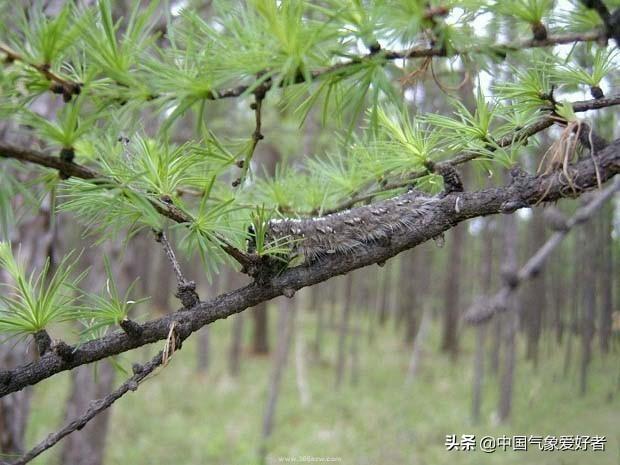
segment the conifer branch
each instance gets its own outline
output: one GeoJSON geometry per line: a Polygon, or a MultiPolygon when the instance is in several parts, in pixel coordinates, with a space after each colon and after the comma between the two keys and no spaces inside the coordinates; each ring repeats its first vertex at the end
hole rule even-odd
{"type": "Polygon", "coordinates": [[[547,259],[551,254],[561,243],[568,233],[576,226],[589,220],[595,212],[599,210],[616,192],[620,191],[620,178],[616,177],[611,184],[601,191],[587,204],[576,211],[574,215],[563,224],[529,259],[510,281],[502,287],[495,295],[480,299],[465,312],[464,319],[467,323],[475,325],[486,323],[495,315],[508,309],[506,303],[510,298],[523,283],[536,277],[543,267],[547,259]]]}
{"type": "MultiPolygon", "coordinates": [[[[378,188],[367,192],[361,191],[352,195],[351,198],[326,211],[326,214],[335,213],[350,208],[356,204],[370,201],[375,197],[386,192],[411,186],[416,180],[428,175],[432,172],[428,168],[408,174],[403,178],[382,183],[378,188]]],[[[490,145],[486,148],[492,152],[499,148],[507,147],[517,142],[522,142],[555,124],[562,123],[562,120],[553,114],[553,108],[547,108],[543,110],[551,112],[551,113],[532,124],[500,139],[494,145],[490,145]]],[[[572,107],[574,112],[582,112],[620,105],[620,94],[612,97],[607,98],[573,102],[572,107]]],[[[436,163],[436,165],[448,165],[454,167],[482,157],[478,152],[465,152],[443,162],[436,163]]]]}
{"type": "MultiPolygon", "coordinates": [[[[259,283],[254,282],[242,288],[223,294],[208,301],[198,303],[195,307],[144,323],[140,335],[134,339],[119,331],[84,343],[73,349],[74,356],[69,360],[60,357],[51,350],[38,360],[11,370],[0,370],[0,397],[37,383],[58,373],[167,338],[173,323],[185,329],[187,336],[204,326],[291,291],[300,289],[375,263],[382,263],[403,251],[412,248],[441,234],[467,219],[501,213],[511,213],[518,209],[567,197],[575,197],[598,186],[598,179],[605,182],[620,173],[620,139],[617,139],[597,154],[594,161],[588,157],[568,166],[566,171],[573,175],[569,183],[565,171],[531,176],[518,176],[507,186],[472,192],[453,193],[434,200],[422,215],[411,218],[408,203],[402,202],[399,212],[392,212],[392,216],[400,214],[408,223],[408,228],[396,228],[387,241],[372,241],[348,254],[328,254],[320,260],[287,269],[259,283]]],[[[352,214],[364,215],[382,205],[379,201],[374,206],[358,207],[352,214]]],[[[409,194],[390,200],[392,204],[400,205],[399,199],[405,200],[409,194]]]]}

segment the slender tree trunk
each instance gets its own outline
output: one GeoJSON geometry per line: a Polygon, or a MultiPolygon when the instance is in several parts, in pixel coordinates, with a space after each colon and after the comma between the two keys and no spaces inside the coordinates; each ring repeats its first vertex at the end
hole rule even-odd
{"type": "Polygon", "coordinates": [[[408,369],[405,384],[407,386],[411,385],[418,371],[421,362],[423,347],[424,343],[432,322],[431,311],[427,309],[423,311],[422,320],[415,338],[408,367],[408,369]]]}
{"type": "Polygon", "coordinates": [[[275,412],[280,392],[283,374],[285,369],[293,338],[295,321],[295,305],[291,305],[291,300],[281,297],[279,303],[278,338],[278,343],[275,355],[268,389],[266,406],[263,421],[261,440],[259,452],[260,463],[264,464],[266,460],[268,445],[268,441],[273,431],[275,423],[275,412]]]}
{"type": "Polygon", "coordinates": [[[170,296],[174,294],[173,283],[175,278],[169,261],[163,251],[157,257],[154,278],[151,283],[151,287],[150,291],[151,295],[151,302],[154,309],[161,314],[165,314],[171,311],[170,300],[170,296]]]}
{"type": "Polygon", "coordinates": [[[614,283],[613,256],[613,238],[612,240],[614,206],[613,202],[609,202],[603,209],[601,213],[601,228],[600,236],[601,252],[600,256],[601,262],[600,272],[601,294],[600,317],[600,337],[599,341],[601,351],[605,354],[609,354],[612,331],[613,297],[614,283]]]}
{"type": "Polygon", "coordinates": [[[197,339],[197,370],[199,373],[206,374],[209,368],[210,364],[210,333],[209,326],[205,326],[199,331],[197,339]]]}
{"type": "Polygon", "coordinates": [[[336,378],[335,387],[339,388],[342,382],[344,376],[346,361],[346,342],[349,329],[349,323],[352,304],[353,273],[349,273],[345,278],[345,286],[342,307],[342,315],[339,329],[338,350],[336,372],[336,378]]]}
{"type": "MultiPolygon", "coordinates": [[[[525,309],[525,316],[527,335],[527,342],[526,357],[533,362],[535,369],[538,365],[539,353],[539,344],[542,328],[543,317],[546,307],[546,296],[545,273],[540,273],[536,278],[529,283],[528,304],[525,309]]],[[[532,254],[536,252],[545,241],[545,226],[541,209],[533,209],[532,223],[530,228],[529,253],[532,254]]]]}
{"type": "Polygon", "coordinates": [[[592,342],[594,335],[594,327],[596,303],[596,292],[595,269],[596,249],[594,240],[596,236],[595,221],[588,221],[582,228],[582,247],[583,255],[580,261],[585,270],[585,278],[582,283],[583,288],[582,299],[581,351],[580,372],[580,391],[581,395],[585,395],[587,391],[587,381],[589,368],[592,356],[592,342]]]}
{"type": "Polygon", "coordinates": [[[268,320],[267,313],[268,307],[266,302],[262,302],[252,309],[251,312],[254,323],[253,341],[252,346],[254,354],[265,354],[269,353],[268,328],[268,320]]]}
{"type": "MultiPolygon", "coordinates": [[[[484,361],[487,325],[483,324],[476,328],[476,346],[474,360],[474,371],[472,401],[472,419],[475,424],[479,421],[482,402],[482,395],[484,383],[484,361]]],[[[482,292],[485,296],[490,293],[492,285],[493,259],[494,255],[493,244],[493,224],[491,219],[487,219],[485,225],[483,237],[484,249],[482,257],[482,265],[483,269],[482,276],[482,292]]]]}
{"type": "Polygon", "coordinates": [[[326,287],[323,284],[312,288],[311,297],[312,307],[316,312],[316,327],[313,348],[313,355],[315,360],[320,360],[323,341],[323,337],[325,322],[325,300],[319,298],[319,290],[327,291],[326,287]]]}
{"type": "Polygon", "coordinates": [[[229,374],[233,377],[238,377],[240,370],[243,337],[243,328],[244,314],[240,313],[233,317],[231,342],[229,352],[229,374]]]}
{"type": "MultiPolygon", "coordinates": [[[[108,394],[112,388],[114,380],[114,368],[106,361],[101,361],[95,366],[81,366],[72,371],[72,388],[65,414],[66,420],[74,418],[83,412],[92,400],[100,398],[108,394]]],[[[75,465],[101,465],[103,461],[110,414],[104,412],[94,419],[81,430],[69,435],[64,442],[61,457],[61,463],[75,465]]]]}
{"type": "Polygon", "coordinates": [[[381,285],[378,295],[378,299],[377,306],[379,313],[379,322],[380,326],[384,326],[388,318],[389,308],[389,289],[390,281],[389,277],[388,270],[384,269],[382,274],[381,285]]]}
{"type": "MultiPolygon", "coordinates": [[[[504,354],[501,378],[500,394],[498,412],[499,420],[504,423],[511,417],[514,380],[514,374],[516,362],[516,354],[515,339],[518,326],[518,308],[514,293],[505,304],[507,310],[504,315],[502,324],[503,328],[504,354]]],[[[517,270],[517,255],[518,239],[515,215],[508,215],[503,218],[504,224],[504,260],[502,270],[505,279],[509,279],[517,270]]]]}
{"type": "MultiPolygon", "coordinates": [[[[301,325],[296,325],[294,338],[295,348],[295,356],[296,382],[300,398],[301,405],[305,407],[309,405],[311,401],[311,394],[308,381],[306,362],[306,346],[303,328],[301,325]]],[[[301,313],[304,309],[306,302],[310,300],[313,293],[310,292],[312,288],[309,288],[297,293],[296,300],[293,304],[297,306],[296,312],[301,313]]]]}
{"type": "Polygon", "coordinates": [[[449,353],[453,362],[457,359],[459,350],[458,329],[458,325],[460,310],[460,289],[461,267],[466,224],[458,224],[451,232],[449,243],[448,272],[444,294],[444,315],[441,347],[444,352],[449,353]]]}

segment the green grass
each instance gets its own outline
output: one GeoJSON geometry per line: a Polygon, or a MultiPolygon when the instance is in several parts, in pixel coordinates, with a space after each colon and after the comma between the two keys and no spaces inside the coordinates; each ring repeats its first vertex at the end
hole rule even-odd
{"type": "MultiPolygon", "coordinates": [[[[565,379],[562,374],[563,352],[561,348],[549,349],[549,344],[541,344],[541,362],[537,370],[520,358],[516,374],[513,420],[509,425],[497,425],[495,412],[498,394],[497,379],[487,376],[482,420],[473,426],[470,419],[473,331],[467,330],[460,360],[455,365],[438,352],[438,323],[429,335],[417,379],[409,388],[403,387],[409,352],[390,324],[377,332],[373,343],[369,344],[365,333],[360,336],[360,379],[356,386],[351,385],[349,376],[339,391],[334,390],[336,339],[335,332],[326,333],[322,363],[309,361],[307,365],[312,401],[308,407],[301,406],[295,380],[294,357],[291,353],[277,412],[275,432],[269,443],[269,463],[282,463],[277,458],[294,456],[339,457],[342,464],[430,465],[475,464],[616,465],[620,463],[620,394],[618,390],[619,357],[617,352],[604,359],[597,354],[593,363],[587,396],[579,397],[576,368],[565,379]],[[606,452],[582,452],[447,452],[444,443],[446,434],[507,435],[570,435],[583,434],[607,436],[606,452]]],[[[195,345],[192,338],[174,357],[170,365],[113,406],[105,465],[128,464],[215,464],[240,465],[256,463],[268,378],[271,366],[269,357],[244,356],[240,379],[233,380],[225,372],[231,321],[222,321],[212,325],[212,365],[207,376],[199,376],[195,369],[195,345]]],[[[68,393],[68,375],[63,374],[36,386],[32,419],[26,441],[30,446],[56,428],[64,410],[64,400],[68,393]]],[[[308,351],[314,330],[314,314],[298,314],[308,351]]],[[[156,346],[125,356],[125,363],[147,359],[156,346]]],[[[58,448],[33,462],[37,465],[58,463],[58,448]]],[[[369,325],[364,319],[356,319],[364,331],[369,325]]],[[[274,307],[271,320],[273,332],[277,315],[274,307]]]]}

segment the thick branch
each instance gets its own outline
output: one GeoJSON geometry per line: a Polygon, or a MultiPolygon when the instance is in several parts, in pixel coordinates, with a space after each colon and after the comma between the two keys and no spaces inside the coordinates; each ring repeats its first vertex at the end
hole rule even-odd
{"type": "MultiPolygon", "coordinates": [[[[200,304],[189,310],[178,312],[143,324],[140,337],[131,338],[119,331],[76,347],[71,360],[64,360],[52,353],[48,353],[36,361],[12,370],[0,371],[0,397],[37,383],[58,373],[167,338],[170,324],[175,322],[193,332],[210,323],[225,318],[290,291],[313,285],[331,278],[371,264],[383,262],[403,251],[438,236],[462,221],[476,217],[500,213],[510,213],[517,209],[545,202],[552,202],[564,197],[575,197],[584,191],[597,186],[596,169],[591,159],[587,158],[569,167],[571,174],[570,188],[563,171],[544,175],[515,177],[514,182],[507,186],[474,192],[454,193],[432,201],[432,205],[420,216],[418,211],[411,215],[409,204],[405,202],[400,205],[394,199],[387,201],[394,204],[398,211],[391,210],[389,215],[400,214],[400,219],[408,221],[408,228],[395,228],[394,233],[380,241],[371,241],[349,253],[326,254],[318,261],[288,269],[262,283],[253,283],[200,304]]],[[[596,160],[603,183],[620,172],[620,138],[598,153],[596,160]]],[[[373,205],[350,210],[361,215],[368,214],[369,210],[381,208],[382,201],[373,205]]],[[[415,194],[409,193],[396,198],[403,200],[410,199],[415,194]]]]}

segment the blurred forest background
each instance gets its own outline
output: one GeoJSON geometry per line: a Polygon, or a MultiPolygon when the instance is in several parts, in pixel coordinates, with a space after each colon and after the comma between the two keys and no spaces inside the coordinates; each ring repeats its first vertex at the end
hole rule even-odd
{"type": "MultiPolygon", "coordinates": [[[[616,196],[587,222],[571,231],[536,278],[520,287],[513,309],[479,326],[467,324],[461,316],[484,295],[492,295],[501,287],[503,269],[523,265],[553,233],[544,208],[523,209],[516,214],[475,219],[461,224],[442,237],[395,257],[383,266],[372,266],[300,291],[291,299],[282,297],[203,328],[172,361],[136,393],[125,397],[82,430],[66,438],[61,445],[35,460],[34,464],[226,464],[279,463],[283,457],[333,457],[346,464],[503,464],[612,465],[620,463],[620,259],[620,202],[616,196]],[[447,452],[445,442],[449,434],[502,435],[598,435],[607,437],[606,452],[503,452],[447,452]]],[[[152,235],[142,233],[94,247],[67,213],[52,214],[48,196],[38,211],[25,214],[18,226],[22,252],[36,266],[45,256],[62,257],[69,249],[84,249],[80,262],[99,268],[99,273],[91,273],[85,286],[97,287],[105,276],[101,263],[102,252],[111,257],[117,282],[125,289],[138,278],[135,295],[151,297],[132,311],[137,321],[176,309],[175,280],[165,253],[154,253],[152,235]]],[[[12,446],[26,449],[107,392],[131,371],[131,363],[156,353],[157,347],[148,346],[97,364],[61,374],[19,394],[27,407],[14,412],[5,428],[24,431],[23,442],[12,446]]],[[[301,130],[298,118],[269,95],[263,110],[263,140],[253,158],[267,176],[306,157],[338,147],[334,124],[313,109],[301,130]]],[[[233,139],[254,130],[254,116],[245,102],[214,101],[203,110],[211,128],[223,138],[233,139]]],[[[428,73],[400,83],[403,97],[409,102],[411,112],[450,113],[444,93],[428,73]]],[[[438,66],[434,71],[448,87],[464,84],[449,92],[467,105],[474,101],[474,82],[494,82],[492,70],[476,77],[438,66]]],[[[247,283],[238,273],[223,270],[197,291],[206,299],[247,283]]],[[[554,128],[526,148],[521,163],[532,172],[553,140],[554,128]]],[[[591,116],[602,137],[618,137],[617,110],[610,108],[591,116]]],[[[13,366],[27,347],[0,345],[1,366],[13,366]]],[[[170,2],[172,14],[192,3],[208,22],[212,6],[208,2],[170,2]]],[[[500,169],[491,181],[472,171],[463,172],[467,186],[482,186],[504,177],[500,169]]],[[[568,217],[592,196],[558,203],[556,207],[568,217]]],[[[37,100],[38,113],[52,113],[60,102],[48,94],[37,100]]],[[[186,275],[203,278],[201,261],[183,259],[186,275]]],[[[182,129],[195,127],[194,113],[184,115],[177,134],[180,142],[189,138],[182,129]]],[[[114,1],[114,17],[126,15],[131,2],[114,1]]],[[[617,83],[604,82],[605,92],[618,91],[617,83]]],[[[9,123],[2,130],[9,139],[12,128],[9,123]]],[[[576,91],[577,98],[588,99],[588,93],[576,91]]],[[[49,12],[62,2],[49,1],[49,12]]]]}

